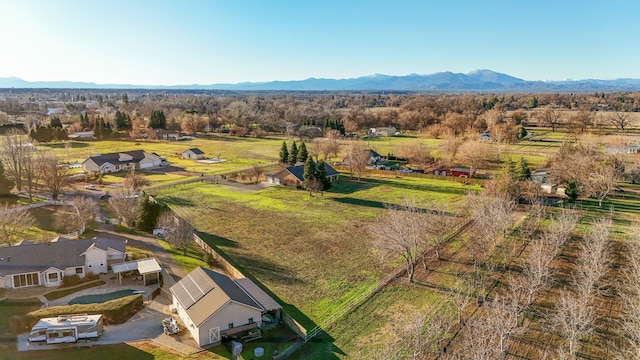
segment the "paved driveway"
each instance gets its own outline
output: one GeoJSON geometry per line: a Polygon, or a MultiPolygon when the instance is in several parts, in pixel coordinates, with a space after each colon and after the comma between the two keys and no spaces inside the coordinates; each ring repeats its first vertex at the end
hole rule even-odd
{"type": "Polygon", "coordinates": [[[163,334],[162,321],[167,315],[153,308],[145,307],[123,324],[107,326],[104,327],[104,333],[98,338],[86,342],[81,341],[77,343],[63,344],[48,344],[41,342],[31,344],[28,340],[28,333],[22,334],[18,336],[18,351],[39,350],[45,350],[81,346],[85,344],[101,345],[110,344],[114,344],[142,340],[153,339],[163,334]]]}

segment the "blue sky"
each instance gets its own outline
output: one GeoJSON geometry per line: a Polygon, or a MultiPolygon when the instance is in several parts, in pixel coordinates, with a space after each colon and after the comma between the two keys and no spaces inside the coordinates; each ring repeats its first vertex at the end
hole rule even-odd
{"type": "Polygon", "coordinates": [[[379,73],[392,75],[427,74],[443,71],[468,72],[477,69],[489,69],[529,80],[640,78],[640,19],[640,1],[540,0],[532,1],[468,0],[361,1],[357,0],[287,1],[270,0],[254,1],[230,0],[177,1],[115,0],[104,1],[0,0],[0,78],[13,76],[32,81],[85,81],[103,84],[174,85],[251,82],[306,79],[310,77],[349,78],[379,73]]]}

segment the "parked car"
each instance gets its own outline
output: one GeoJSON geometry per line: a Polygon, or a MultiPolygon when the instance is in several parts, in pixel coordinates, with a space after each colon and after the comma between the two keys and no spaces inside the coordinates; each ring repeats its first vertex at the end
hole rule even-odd
{"type": "Polygon", "coordinates": [[[87,185],[85,185],[85,189],[92,190],[97,190],[97,187],[95,185],[91,184],[87,185]]]}
{"type": "Polygon", "coordinates": [[[99,197],[100,200],[105,200],[111,197],[111,195],[107,193],[103,193],[105,194],[101,194],[99,197]]]}
{"type": "Polygon", "coordinates": [[[153,235],[161,239],[165,239],[164,238],[166,234],[166,230],[165,229],[157,228],[153,230],[153,235]]]}

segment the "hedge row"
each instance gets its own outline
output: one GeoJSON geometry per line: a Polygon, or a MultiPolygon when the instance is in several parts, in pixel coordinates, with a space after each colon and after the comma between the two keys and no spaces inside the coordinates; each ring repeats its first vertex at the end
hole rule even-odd
{"type": "Polygon", "coordinates": [[[15,316],[11,317],[10,322],[13,329],[17,332],[29,331],[41,318],[54,317],[61,315],[72,314],[103,314],[104,322],[105,325],[124,323],[137,312],[143,308],[143,298],[141,294],[135,294],[103,303],[87,304],[81,304],[50,307],[34,311],[22,316],[15,316]]]}

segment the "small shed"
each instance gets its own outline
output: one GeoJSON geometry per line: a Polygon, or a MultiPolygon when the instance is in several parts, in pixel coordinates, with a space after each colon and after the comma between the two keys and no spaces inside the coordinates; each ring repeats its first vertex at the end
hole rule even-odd
{"type": "Polygon", "coordinates": [[[155,258],[147,258],[139,260],[120,263],[112,265],[112,272],[118,275],[118,279],[120,284],[122,283],[122,277],[123,273],[128,273],[135,270],[138,274],[133,276],[141,276],[143,281],[144,286],[155,284],[158,284],[161,270],[161,267],[155,258]]]}
{"type": "Polygon", "coordinates": [[[197,148],[191,148],[182,152],[182,158],[184,159],[188,159],[201,160],[205,158],[204,153],[203,151],[197,148]]]}

